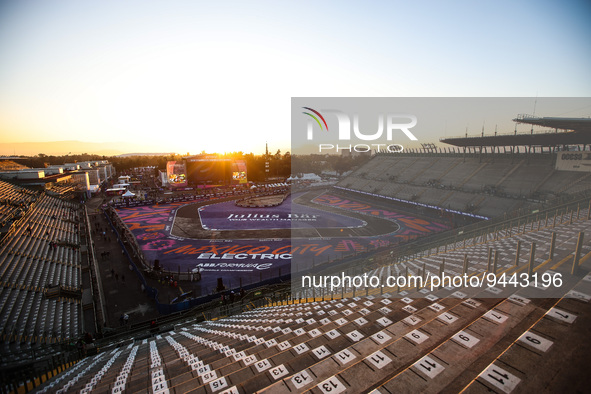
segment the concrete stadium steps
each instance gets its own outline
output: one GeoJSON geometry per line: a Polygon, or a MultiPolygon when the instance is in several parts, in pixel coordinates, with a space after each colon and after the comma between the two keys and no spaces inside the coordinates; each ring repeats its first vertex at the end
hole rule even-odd
{"type": "Polygon", "coordinates": [[[591,305],[589,301],[591,293],[591,275],[587,274],[584,278],[580,280],[566,296],[557,300],[551,300],[551,308],[540,318],[524,328],[523,333],[503,347],[493,360],[488,359],[478,365],[473,365],[476,375],[466,384],[466,379],[456,382],[455,387],[466,386],[464,392],[479,392],[486,390],[509,392],[582,392],[587,389],[590,377],[585,373],[586,367],[579,367],[576,361],[585,360],[591,347],[581,338],[588,338],[591,321],[591,305]]]}
{"type": "Polygon", "coordinates": [[[377,156],[338,183],[341,187],[393,197],[461,211],[467,211],[492,218],[536,203],[531,201],[550,199],[566,193],[573,193],[591,189],[591,176],[583,172],[561,171],[554,170],[549,156],[528,159],[508,157],[504,155],[484,156],[482,158],[449,156],[443,154],[391,155],[382,154],[377,156]]]}
{"type": "Polygon", "coordinates": [[[516,167],[520,165],[523,161],[514,166],[513,168],[509,167],[504,162],[486,162],[481,165],[478,170],[477,170],[461,183],[458,186],[466,188],[467,190],[482,191],[484,186],[490,185],[491,186],[496,185],[503,179],[514,171],[516,167]]]}
{"type": "Polygon", "coordinates": [[[486,196],[484,200],[480,201],[478,205],[475,207],[474,212],[478,212],[478,214],[489,217],[493,217],[499,215],[500,212],[513,212],[523,207],[524,203],[520,200],[510,199],[494,196],[486,196]]]}
{"type": "Polygon", "coordinates": [[[587,173],[586,176],[577,178],[572,182],[566,185],[560,192],[575,193],[580,191],[587,190],[591,187],[591,174],[587,173]]]}
{"type": "Polygon", "coordinates": [[[431,177],[431,170],[434,166],[438,165],[440,160],[439,158],[436,158],[432,160],[421,160],[411,161],[408,166],[403,169],[403,170],[396,174],[397,176],[396,180],[399,182],[416,182],[417,179],[421,179],[421,177],[427,172],[431,177]]]}
{"type": "MultiPolygon", "coordinates": [[[[421,357],[410,367],[405,369],[379,386],[378,391],[383,393],[406,392],[458,392],[480,376],[477,386],[485,376],[483,384],[493,391],[504,391],[510,389],[509,382],[498,376],[488,377],[484,374],[490,372],[490,365],[504,367],[500,374],[508,370],[517,375],[519,380],[527,381],[522,386],[522,392],[532,392],[532,383],[542,391],[547,391],[547,382],[555,378],[558,373],[547,373],[553,371],[553,364],[563,357],[558,356],[545,364],[545,373],[539,373],[541,360],[547,361],[548,354],[544,354],[544,348],[550,341],[544,338],[541,331],[532,331],[531,321],[539,322],[553,319],[548,317],[554,314],[556,300],[546,300],[532,299],[528,304],[518,303],[516,298],[504,301],[485,313],[482,317],[458,331],[452,337],[421,357]],[[514,364],[513,368],[506,367],[509,363],[502,364],[504,359],[510,359],[514,364]],[[527,320],[521,318],[527,313],[527,309],[531,309],[527,320]],[[514,350],[514,355],[507,351],[507,346],[514,350]],[[529,370],[523,374],[525,365],[529,366],[529,370]],[[536,357],[532,360],[532,349],[536,357]],[[518,375],[515,371],[522,371],[518,375]]],[[[557,333],[556,327],[547,328],[546,337],[554,338],[557,333]]],[[[591,311],[587,308],[587,314],[591,311]]],[[[469,388],[468,392],[474,391],[469,388]]]]}
{"type": "Polygon", "coordinates": [[[512,174],[501,182],[497,187],[499,187],[507,193],[512,195],[521,196],[529,195],[534,192],[540,183],[545,178],[547,173],[553,170],[553,167],[548,162],[543,164],[523,164],[515,168],[512,174]]]}
{"type": "MultiPolygon", "coordinates": [[[[81,260],[80,251],[69,246],[80,243],[80,237],[76,223],[76,218],[80,213],[78,205],[42,194],[38,194],[13,186],[13,190],[20,190],[21,194],[35,196],[35,202],[31,204],[19,223],[5,238],[0,248],[0,347],[14,360],[18,359],[21,350],[27,348],[33,343],[51,343],[76,337],[80,333],[81,321],[79,301],[66,299],[48,301],[44,298],[45,286],[49,284],[75,289],[81,287],[81,260]],[[55,247],[50,247],[50,242],[58,243],[55,247]]],[[[4,186],[0,182],[0,190],[4,186]]]]}
{"type": "Polygon", "coordinates": [[[22,209],[26,209],[30,203],[36,200],[38,193],[30,190],[21,188],[4,181],[0,181],[0,228],[7,224],[8,224],[10,220],[14,219],[16,214],[22,209]]]}
{"type": "MultiPolygon", "coordinates": [[[[465,387],[491,383],[483,377],[492,364],[520,378],[517,388],[526,391],[532,387],[523,374],[524,366],[511,364],[525,363],[530,366],[532,374],[539,373],[527,358],[513,356],[513,352],[523,352],[522,346],[531,346],[544,357],[554,354],[535,347],[540,337],[553,341],[557,357],[565,356],[561,342],[568,340],[571,327],[584,334],[590,317],[591,274],[582,278],[574,276],[565,277],[565,290],[572,298],[552,299],[538,298],[545,291],[528,287],[511,294],[498,294],[506,298],[490,298],[490,290],[444,288],[431,292],[411,290],[402,298],[392,298],[387,295],[283,305],[258,309],[216,321],[178,327],[174,331],[129,344],[126,348],[113,351],[86,361],[86,370],[73,383],[61,382],[70,392],[92,388],[94,392],[144,392],[197,393],[228,392],[237,393],[326,392],[330,388],[347,392],[367,392],[376,388],[380,393],[457,391],[465,387]],[[562,321],[560,313],[578,315],[575,319],[562,321]]],[[[557,271],[567,275],[568,267],[560,266],[557,271]]],[[[57,392],[60,387],[55,384],[51,388],[57,392]]]]}
{"type": "Polygon", "coordinates": [[[449,158],[443,157],[437,162],[437,166],[433,165],[428,171],[417,177],[414,181],[415,183],[424,184],[431,182],[435,185],[440,184],[442,179],[450,172],[456,167],[462,163],[462,159],[458,158],[449,158]]]}

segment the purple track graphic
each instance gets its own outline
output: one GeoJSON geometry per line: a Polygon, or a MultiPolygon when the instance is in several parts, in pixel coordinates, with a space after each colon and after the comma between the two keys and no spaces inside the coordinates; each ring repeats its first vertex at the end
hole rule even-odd
{"type": "MultiPolygon", "coordinates": [[[[118,214],[136,237],[141,248],[150,264],[157,258],[165,269],[174,272],[202,272],[201,286],[203,295],[211,293],[216,285],[217,278],[222,278],[225,284],[237,287],[238,283],[249,284],[290,272],[292,257],[302,261],[328,261],[347,253],[392,245],[425,235],[449,229],[447,225],[373,207],[369,204],[325,194],[314,199],[320,209],[305,207],[301,213],[319,212],[325,227],[340,226],[354,227],[364,222],[356,219],[323,211],[320,206],[327,205],[337,208],[380,217],[395,221],[400,225],[400,229],[394,233],[379,236],[339,238],[281,239],[194,239],[172,236],[171,231],[177,209],[195,202],[179,202],[170,204],[123,208],[117,209],[118,214]]],[[[225,205],[212,201],[210,205],[204,206],[201,217],[206,216],[205,222],[212,226],[228,226],[227,211],[254,215],[266,212],[266,208],[238,208],[232,201],[225,205]]],[[[262,229],[270,227],[254,227],[246,221],[232,223],[236,226],[228,229],[262,229]]],[[[272,208],[273,212],[291,213],[290,203],[272,208]]],[[[323,226],[308,222],[308,226],[319,228],[323,226]]],[[[286,222],[285,228],[289,228],[293,222],[286,222]]]]}
{"type": "Polygon", "coordinates": [[[293,202],[291,195],[280,206],[261,208],[248,208],[236,206],[233,201],[213,204],[199,208],[199,215],[204,228],[212,230],[249,230],[303,228],[314,228],[361,227],[366,224],[362,221],[354,218],[300,205],[293,202]]]}

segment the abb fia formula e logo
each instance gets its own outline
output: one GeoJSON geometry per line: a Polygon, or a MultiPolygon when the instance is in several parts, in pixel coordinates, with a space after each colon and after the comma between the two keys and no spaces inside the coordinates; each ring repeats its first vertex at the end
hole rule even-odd
{"type": "Polygon", "coordinates": [[[309,117],[307,124],[307,131],[306,138],[311,142],[314,138],[314,129],[319,128],[321,132],[330,132],[325,116],[335,116],[338,126],[338,131],[334,135],[340,141],[351,141],[353,135],[357,140],[366,141],[377,141],[382,139],[385,131],[385,140],[389,143],[355,144],[319,144],[319,152],[330,150],[340,151],[345,150],[360,152],[366,152],[372,149],[380,150],[384,149],[391,152],[401,152],[403,149],[402,145],[396,144],[389,144],[393,139],[394,132],[399,131],[405,134],[407,138],[413,141],[418,140],[410,130],[413,127],[417,125],[417,116],[409,114],[393,114],[379,115],[377,123],[377,131],[364,131],[360,130],[359,114],[353,114],[352,121],[349,115],[341,111],[335,110],[321,110],[322,112],[309,107],[301,107],[304,109],[303,114],[309,117]]]}

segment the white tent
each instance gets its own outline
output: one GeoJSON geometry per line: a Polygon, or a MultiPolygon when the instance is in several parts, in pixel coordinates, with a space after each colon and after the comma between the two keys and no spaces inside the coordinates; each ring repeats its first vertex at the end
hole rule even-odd
{"type": "Polygon", "coordinates": [[[317,175],[313,173],[305,173],[299,178],[297,178],[297,180],[304,181],[316,182],[320,182],[321,180],[321,178],[317,175]]]}
{"type": "Polygon", "coordinates": [[[135,194],[128,190],[129,191],[127,191],[121,196],[124,197],[134,197],[135,195],[135,194]]]}

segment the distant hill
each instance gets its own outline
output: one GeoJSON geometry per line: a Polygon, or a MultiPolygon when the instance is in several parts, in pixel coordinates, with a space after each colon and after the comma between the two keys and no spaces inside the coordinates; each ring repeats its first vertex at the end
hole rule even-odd
{"type": "MultiPolygon", "coordinates": [[[[109,142],[101,143],[77,141],[52,141],[48,142],[34,142],[12,143],[0,143],[0,155],[17,155],[34,156],[41,153],[47,155],[53,155],[58,156],[70,154],[81,154],[83,153],[107,156],[120,156],[127,155],[131,156],[138,155],[160,155],[160,153],[126,153],[129,152],[137,152],[142,148],[135,144],[116,142],[109,142]]],[[[154,149],[146,148],[146,152],[154,149]]],[[[171,153],[163,153],[166,155],[171,153]]]]}

